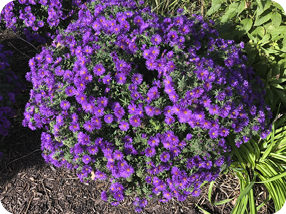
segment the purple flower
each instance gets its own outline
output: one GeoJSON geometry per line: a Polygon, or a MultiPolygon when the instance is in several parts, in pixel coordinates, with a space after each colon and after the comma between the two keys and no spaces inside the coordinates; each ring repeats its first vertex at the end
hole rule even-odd
{"type": "Polygon", "coordinates": [[[156,152],[155,148],[151,147],[149,147],[145,149],[145,155],[148,157],[153,157],[156,153],[156,152]]]}
{"type": "Polygon", "coordinates": [[[101,194],[101,198],[103,201],[107,201],[108,197],[107,196],[107,192],[106,191],[102,191],[101,194]]]}
{"type": "Polygon", "coordinates": [[[68,110],[70,107],[70,103],[67,101],[62,101],[60,104],[61,108],[64,110],[68,110]]]}
{"type": "Polygon", "coordinates": [[[131,125],[135,127],[139,127],[141,123],[141,120],[139,116],[138,115],[134,115],[130,117],[129,121],[131,125]]]}
{"type": "Polygon", "coordinates": [[[82,157],[82,161],[86,164],[89,164],[91,160],[91,157],[89,155],[85,155],[82,157]]]}
{"type": "Polygon", "coordinates": [[[114,152],[114,158],[117,160],[123,160],[123,155],[121,151],[117,150],[114,152]]]}
{"type": "Polygon", "coordinates": [[[121,131],[127,131],[129,128],[129,123],[125,121],[121,121],[119,127],[121,131]]]}
{"type": "Polygon", "coordinates": [[[113,115],[112,114],[108,114],[104,116],[104,121],[107,123],[112,123],[113,119],[113,115]]]}
{"type": "Polygon", "coordinates": [[[197,197],[200,195],[201,191],[200,189],[194,189],[192,193],[191,192],[192,196],[197,197]]]}
{"type": "Polygon", "coordinates": [[[170,158],[170,156],[169,152],[166,151],[162,153],[160,157],[160,160],[163,162],[168,162],[170,158]]]}
{"type": "Polygon", "coordinates": [[[212,115],[219,114],[219,110],[220,110],[218,106],[218,105],[213,106],[212,104],[209,109],[209,113],[212,115]]]}
{"type": "Polygon", "coordinates": [[[105,180],[107,177],[105,173],[100,171],[96,171],[95,174],[95,178],[102,180],[105,180]]]}
{"type": "Polygon", "coordinates": [[[155,45],[159,45],[160,44],[162,40],[160,35],[158,34],[156,34],[151,37],[151,42],[155,45]]]}
{"type": "Polygon", "coordinates": [[[100,64],[96,64],[93,70],[93,71],[96,76],[100,76],[104,74],[105,70],[105,67],[104,69],[103,65],[100,64]]]}
{"type": "Polygon", "coordinates": [[[217,138],[219,134],[217,129],[215,128],[211,128],[209,132],[210,137],[213,139],[217,138]]]}

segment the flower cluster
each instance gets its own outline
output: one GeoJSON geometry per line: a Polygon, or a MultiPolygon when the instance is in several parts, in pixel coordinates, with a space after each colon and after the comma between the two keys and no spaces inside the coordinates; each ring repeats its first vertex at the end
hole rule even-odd
{"type": "Polygon", "coordinates": [[[0,135],[7,135],[8,133],[8,129],[10,126],[10,122],[8,118],[14,116],[15,114],[15,110],[11,106],[15,103],[15,99],[17,95],[21,93],[21,90],[25,90],[25,86],[22,82],[20,78],[21,77],[16,76],[13,71],[10,70],[9,66],[9,62],[8,58],[12,56],[13,52],[9,50],[5,51],[3,50],[4,46],[0,43],[0,77],[1,75],[0,82],[0,135]]]}
{"type": "Polygon", "coordinates": [[[42,48],[42,52],[29,61],[31,71],[25,76],[33,85],[24,115],[23,125],[33,129],[45,127],[47,131],[41,137],[44,160],[58,167],[64,166],[70,169],[76,169],[81,182],[92,179],[103,180],[110,176],[112,183],[109,192],[102,192],[101,198],[116,206],[135,189],[137,197],[134,203],[137,212],[141,211],[152,197],[158,196],[163,204],[174,197],[183,202],[188,195],[199,196],[202,182],[215,180],[219,174],[231,161],[230,147],[224,138],[231,133],[235,134],[237,146],[249,140],[254,134],[259,133],[263,137],[269,133],[268,125],[272,116],[269,107],[265,105],[259,79],[255,77],[251,68],[244,65],[247,58],[240,53],[243,44],[237,45],[232,41],[226,41],[219,38],[217,31],[212,28],[214,22],[207,23],[199,16],[194,15],[188,19],[179,8],[176,17],[159,17],[148,8],[144,8],[130,0],[95,0],[81,8],[78,14],[78,19],[57,35],[52,47],[42,48]]]}
{"type": "Polygon", "coordinates": [[[40,43],[46,43],[48,37],[54,39],[54,38],[59,28],[66,28],[69,23],[64,21],[69,17],[76,14],[74,9],[78,7],[82,4],[81,0],[19,0],[8,2],[8,4],[3,8],[0,18],[0,24],[3,20],[7,28],[11,28],[15,31],[19,30],[21,32],[23,31],[28,41],[32,41],[35,40],[40,43]]]}

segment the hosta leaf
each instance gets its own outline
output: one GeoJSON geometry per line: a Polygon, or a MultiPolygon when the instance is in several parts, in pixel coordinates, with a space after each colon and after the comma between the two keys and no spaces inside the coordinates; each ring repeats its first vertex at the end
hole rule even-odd
{"type": "Polygon", "coordinates": [[[253,31],[252,31],[251,35],[255,37],[258,37],[259,36],[261,40],[263,38],[265,34],[265,30],[264,27],[260,26],[258,27],[253,31]]]}
{"type": "Polygon", "coordinates": [[[274,26],[277,28],[280,26],[282,19],[281,14],[277,12],[273,12],[271,19],[274,26]]]}
{"type": "Polygon", "coordinates": [[[254,26],[258,26],[263,24],[271,19],[272,15],[272,12],[269,12],[268,14],[259,18],[255,20],[254,26]]]}
{"type": "Polygon", "coordinates": [[[232,18],[236,15],[236,8],[232,7],[221,17],[221,22],[224,23],[231,19],[232,18]]]}
{"type": "Polygon", "coordinates": [[[245,31],[246,34],[251,28],[253,23],[252,19],[248,18],[244,19],[241,21],[241,23],[240,28],[245,31]]]}
{"type": "Polygon", "coordinates": [[[281,100],[284,104],[285,106],[286,104],[286,96],[284,91],[277,89],[275,89],[276,94],[277,93],[281,100]]]}

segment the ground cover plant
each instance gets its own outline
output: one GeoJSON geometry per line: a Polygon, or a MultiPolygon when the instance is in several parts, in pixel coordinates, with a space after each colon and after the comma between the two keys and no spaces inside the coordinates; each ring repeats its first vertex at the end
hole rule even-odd
{"type": "Polygon", "coordinates": [[[175,17],[159,17],[148,8],[137,7],[135,2],[108,1],[103,4],[95,1],[83,6],[78,15],[79,19],[58,35],[52,47],[45,48],[29,62],[31,70],[25,77],[33,83],[30,100],[26,107],[24,125],[33,129],[45,127],[47,131],[42,134],[42,147],[44,159],[58,167],[64,166],[77,169],[79,178],[83,181],[90,179],[105,179],[108,173],[113,176],[110,192],[102,192],[102,200],[108,200],[114,207],[135,189],[138,196],[134,202],[138,213],[147,205],[147,199],[160,195],[160,201],[166,202],[174,196],[183,201],[190,194],[198,196],[202,182],[214,180],[231,161],[230,150],[224,139],[229,133],[233,133],[235,142],[238,147],[257,133],[264,139],[269,133],[269,122],[272,115],[269,106],[265,106],[262,95],[265,91],[261,90],[259,85],[264,86],[254,74],[252,68],[243,65],[248,59],[240,54],[244,44],[236,45],[233,41],[217,38],[218,34],[212,27],[213,22],[205,23],[199,15],[188,19],[182,14],[183,10],[179,9],[175,17]],[[243,94],[253,94],[252,98],[243,94]],[[149,175],[143,174],[146,169],[149,175]]]}
{"type": "MultiPolygon", "coordinates": [[[[10,118],[11,118],[15,115],[16,111],[13,107],[14,102],[15,103],[17,95],[21,94],[21,90],[25,90],[25,86],[22,81],[20,77],[16,76],[14,72],[10,70],[10,62],[9,57],[12,56],[13,52],[9,50],[10,51],[4,51],[3,48],[4,47],[0,42],[0,136],[6,136],[8,133],[9,128],[11,124],[10,122],[10,118]]],[[[3,156],[3,151],[4,150],[0,150],[0,162],[3,156]]],[[[0,145],[0,148],[2,149],[3,145],[0,145]]]]}

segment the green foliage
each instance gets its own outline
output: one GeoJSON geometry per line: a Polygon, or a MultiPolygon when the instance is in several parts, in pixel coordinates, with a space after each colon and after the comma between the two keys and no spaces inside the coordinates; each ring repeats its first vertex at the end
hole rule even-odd
{"type": "Polygon", "coordinates": [[[266,103],[270,105],[272,110],[276,112],[278,103],[282,102],[282,110],[286,111],[286,87],[285,83],[286,71],[286,62],[285,58],[286,54],[286,18],[283,9],[278,3],[267,0],[256,0],[251,2],[244,0],[236,0],[229,3],[227,0],[213,0],[211,7],[206,14],[209,18],[213,18],[216,23],[215,27],[216,27],[219,33],[220,37],[245,43],[245,53],[248,58],[248,65],[253,67],[257,75],[261,77],[265,86],[266,94],[266,103]]]}

